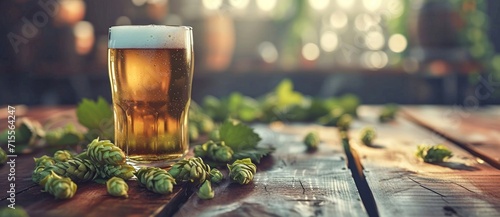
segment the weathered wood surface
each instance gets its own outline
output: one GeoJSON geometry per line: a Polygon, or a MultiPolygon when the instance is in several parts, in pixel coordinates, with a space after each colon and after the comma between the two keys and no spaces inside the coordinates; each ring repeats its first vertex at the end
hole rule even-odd
{"type": "Polygon", "coordinates": [[[432,133],[404,119],[400,118],[391,123],[381,124],[377,122],[378,111],[372,107],[362,107],[359,111],[361,119],[355,122],[350,133],[351,138],[350,142],[352,147],[358,152],[359,158],[364,168],[364,173],[374,197],[380,216],[500,216],[500,171],[495,169],[458,147],[436,136],[432,133]],[[438,142],[443,143],[453,151],[454,155],[448,162],[437,165],[420,162],[414,155],[417,145],[424,143],[434,144],[438,142]],[[369,125],[376,129],[378,136],[373,147],[368,147],[360,143],[359,138],[360,129],[369,125]]]}
{"type": "Polygon", "coordinates": [[[447,138],[478,156],[498,169],[500,169],[500,107],[493,107],[477,109],[467,109],[460,107],[417,106],[419,107],[410,107],[403,109],[404,114],[413,121],[437,133],[442,136],[447,138]]]}
{"type": "Polygon", "coordinates": [[[179,217],[198,216],[329,216],[367,216],[354,182],[346,164],[346,159],[339,141],[332,135],[336,134],[336,129],[310,125],[279,126],[270,127],[257,124],[256,129],[263,138],[263,144],[273,144],[277,149],[272,155],[263,159],[251,184],[244,186],[237,184],[231,184],[227,179],[219,186],[215,187],[215,198],[211,200],[202,200],[193,194],[175,215],[179,217]],[[307,152],[305,146],[302,141],[306,133],[312,130],[317,130],[323,140],[317,152],[307,152]]]}

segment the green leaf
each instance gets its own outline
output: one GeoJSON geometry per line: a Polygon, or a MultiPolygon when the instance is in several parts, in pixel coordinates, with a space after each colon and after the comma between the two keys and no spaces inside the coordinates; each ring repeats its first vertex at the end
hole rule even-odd
{"type": "Polygon", "coordinates": [[[261,139],[259,135],[255,133],[253,129],[246,125],[241,123],[234,123],[230,121],[225,121],[219,129],[220,140],[225,142],[226,145],[232,148],[235,152],[244,149],[250,149],[255,148],[258,143],[261,139]]]}
{"type": "Polygon", "coordinates": [[[272,148],[265,148],[257,147],[259,148],[249,149],[239,150],[233,154],[233,160],[237,160],[246,158],[250,158],[252,161],[253,162],[260,163],[260,159],[275,150],[272,148]]]}
{"type": "Polygon", "coordinates": [[[288,106],[293,105],[299,104],[301,103],[303,98],[302,94],[293,90],[293,84],[291,80],[289,79],[285,79],[279,83],[275,90],[277,97],[277,104],[278,108],[284,108],[288,106]]]}
{"type": "Polygon", "coordinates": [[[80,104],[78,105],[76,113],[77,113],[78,120],[81,124],[89,129],[100,129],[103,123],[113,119],[113,112],[110,105],[106,101],[106,100],[100,96],[96,102],[89,99],[84,98],[80,104]]]}

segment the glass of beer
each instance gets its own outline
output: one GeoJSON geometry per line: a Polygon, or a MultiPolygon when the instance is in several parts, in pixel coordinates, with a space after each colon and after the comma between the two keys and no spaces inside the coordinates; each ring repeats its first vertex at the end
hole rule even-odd
{"type": "Polygon", "coordinates": [[[151,166],[166,167],[183,158],[187,154],[189,145],[188,136],[188,110],[190,104],[193,70],[193,50],[192,27],[183,26],[143,25],[145,26],[133,25],[129,26],[114,26],[109,29],[108,54],[108,64],[113,103],[115,132],[115,144],[123,150],[127,156],[128,163],[135,166],[151,166]]]}

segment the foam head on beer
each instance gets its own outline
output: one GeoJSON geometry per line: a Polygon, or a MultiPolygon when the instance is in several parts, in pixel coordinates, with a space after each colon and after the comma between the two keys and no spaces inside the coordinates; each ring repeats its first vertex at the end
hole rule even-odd
{"type": "Polygon", "coordinates": [[[187,48],[191,42],[191,31],[186,31],[191,29],[190,27],[180,26],[145,25],[143,26],[114,26],[109,29],[109,35],[108,48],[118,49],[135,48],[187,48]]]}

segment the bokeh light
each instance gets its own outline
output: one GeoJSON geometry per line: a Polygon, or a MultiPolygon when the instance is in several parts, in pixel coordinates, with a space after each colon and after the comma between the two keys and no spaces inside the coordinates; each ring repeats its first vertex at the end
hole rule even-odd
{"type": "Polygon", "coordinates": [[[144,5],[147,1],[148,0],[132,0],[132,3],[136,6],[140,6],[144,5]]]}
{"type": "Polygon", "coordinates": [[[115,22],[115,25],[128,25],[132,24],[132,23],[129,17],[125,16],[121,16],[117,18],[115,22]]]}
{"type": "Polygon", "coordinates": [[[316,60],[319,56],[320,54],[320,50],[318,46],[316,44],[312,43],[308,43],[304,45],[302,49],[302,56],[307,60],[312,61],[316,60]]]}
{"type": "Polygon", "coordinates": [[[249,0],[229,0],[230,5],[234,7],[235,8],[240,9],[244,9],[248,6],[249,2],[249,0]]]}
{"type": "Polygon", "coordinates": [[[270,11],[274,9],[277,3],[277,0],[257,0],[256,3],[259,9],[263,11],[270,11]]]}
{"type": "Polygon", "coordinates": [[[260,44],[259,43],[258,50],[259,54],[263,60],[267,63],[275,63],[278,58],[278,52],[275,46],[271,42],[265,41],[260,44]]]}
{"type": "Polygon", "coordinates": [[[309,4],[313,9],[318,10],[322,10],[324,9],[329,5],[330,1],[331,0],[308,0],[309,4]]]}
{"type": "Polygon", "coordinates": [[[404,51],[407,47],[407,40],[404,35],[398,34],[393,34],[389,39],[388,45],[390,50],[396,53],[400,53],[404,51]]]}
{"type": "Polygon", "coordinates": [[[340,11],[336,11],[332,13],[330,17],[330,24],[334,27],[339,29],[344,27],[346,26],[348,22],[348,18],[346,14],[344,12],[340,11]]]}
{"type": "Polygon", "coordinates": [[[355,1],[356,0],[338,0],[336,1],[338,5],[339,6],[344,9],[349,9],[354,5],[355,1]]]}
{"type": "Polygon", "coordinates": [[[362,2],[364,6],[368,11],[373,11],[371,12],[378,10],[380,7],[382,3],[382,0],[363,0],[362,2]]]}
{"type": "Polygon", "coordinates": [[[337,48],[339,40],[337,35],[335,32],[331,31],[327,31],[322,34],[320,41],[321,48],[326,52],[331,52],[335,50],[337,48]]]}
{"type": "Polygon", "coordinates": [[[75,38],[75,48],[77,53],[81,55],[83,55],[89,53],[93,46],[94,42],[94,30],[93,26],[90,22],[86,21],[80,21],[73,27],[73,31],[75,38]]]}
{"type": "Polygon", "coordinates": [[[365,37],[365,44],[369,49],[374,50],[378,50],[382,49],[385,43],[385,39],[382,33],[377,31],[371,31],[367,33],[365,37]]]}
{"type": "Polygon", "coordinates": [[[203,0],[202,3],[205,8],[209,10],[215,10],[220,8],[222,4],[223,1],[221,0],[203,0]]]}

